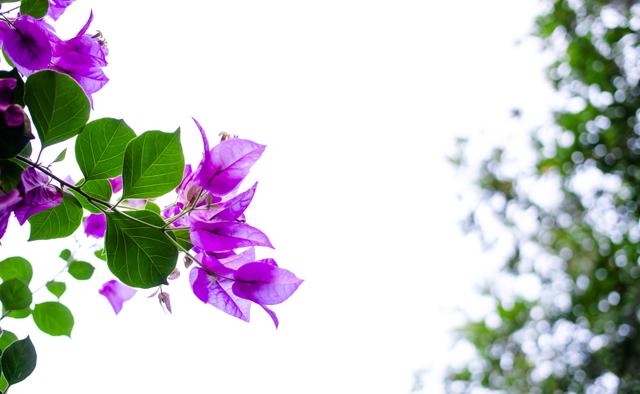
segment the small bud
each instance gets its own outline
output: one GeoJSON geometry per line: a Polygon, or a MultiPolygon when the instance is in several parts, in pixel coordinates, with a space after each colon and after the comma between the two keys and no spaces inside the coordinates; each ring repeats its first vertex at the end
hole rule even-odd
{"type": "Polygon", "coordinates": [[[165,292],[161,292],[158,296],[159,301],[161,305],[161,306],[165,307],[168,312],[172,314],[172,311],[170,297],[169,293],[165,292]]]}
{"type": "Polygon", "coordinates": [[[174,270],[168,277],[169,280],[174,280],[180,277],[180,272],[177,267],[174,270]]]}
{"type": "Polygon", "coordinates": [[[192,265],[193,261],[189,256],[185,256],[183,262],[184,260],[184,265],[187,269],[192,265]]]}

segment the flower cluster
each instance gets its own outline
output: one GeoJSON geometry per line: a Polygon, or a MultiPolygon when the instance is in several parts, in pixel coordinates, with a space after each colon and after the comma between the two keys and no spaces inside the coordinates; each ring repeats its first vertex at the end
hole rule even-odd
{"type": "MultiPolygon", "coordinates": [[[[92,12],[88,20],[75,36],[67,40],[63,40],[56,35],[54,28],[43,19],[38,19],[28,15],[19,15],[13,19],[5,18],[0,24],[0,42],[7,55],[21,73],[26,76],[40,70],[49,69],[69,75],[82,87],[90,100],[93,94],[103,87],[109,81],[102,69],[107,65],[106,57],[108,53],[105,43],[100,34],[96,35],[88,35],[87,31],[93,19],[92,12]]],[[[56,20],[73,1],[71,0],[51,0],[49,7],[48,16],[56,20]]]]}
{"type": "Polygon", "coordinates": [[[204,157],[195,172],[187,165],[184,179],[177,189],[178,201],[163,212],[175,228],[188,228],[198,264],[190,271],[190,281],[194,294],[202,301],[210,304],[235,317],[249,322],[251,301],[264,308],[278,327],[278,319],[269,306],[281,303],[291,296],[302,282],[293,273],[279,267],[273,259],[256,259],[254,247],[274,248],[267,236],[261,231],[247,224],[244,213],[254,197],[257,183],[244,192],[236,193],[240,185],[264,150],[264,146],[248,140],[233,138],[225,138],[217,145],[210,149],[206,133],[198,122],[194,120],[201,133],[205,150],[204,157]]]}
{"type": "Polygon", "coordinates": [[[24,224],[30,217],[39,212],[49,209],[58,205],[62,202],[63,195],[57,188],[50,184],[50,178],[35,169],[30,167],[22,172],[20,184],[14,189],[5,194],[0,191],[0,239],[4,236],[11,213],[13,213],[20,224],[24,224]]]}

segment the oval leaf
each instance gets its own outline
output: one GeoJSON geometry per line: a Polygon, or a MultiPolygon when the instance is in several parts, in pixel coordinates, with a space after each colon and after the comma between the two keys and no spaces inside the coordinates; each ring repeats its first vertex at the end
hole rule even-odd
{"type": "Polygon", "coordinates": [[[31,264],[27,260],[22,257],[17,256],[8,258],[0,262],[0,278],[4,281],[12,279],[20,279],[24,283],[28,285],[32,277],[33,272],[31,264]]]}
{"type": "Polygon", "coordinates": [[[25,103],[29,109],[43,146],[46,147],[66,140],[78,134],[89,118],[90,107],[89,100],[80,86],[71,77],[53,71],[47,70],[32,74],[27,80],[25,88],[25,103]]]}
{"type": "Polygon", "coordinates": [[[86,280],[90,279],[94,271],[94,267],[89,263],[82,261],[73,261],[69,266],[68,271],[71,276],[78,280],[86,280]]]}
{"type": "Polygon", "coordinates": [[[180,137],[180,128],[173,133],[165,133],[158,131],[148,131],[131,141],[127,147],[124,158],[123,177],[123,198],[149,198],[162,196],[172,190],[180,184],[184,171],[184,160],[180,137]]]}
{"type": "Polygon", "coordinates": [[[34,321],[40,330],[52,336],[70,336],[74,323],[74,319],[72,314],[68,308],[59,302],[44,302],[46,303],[36,304],[33,313],[33,317],[34,321]]]}
{"type": "MultiPolygon", "coordinates": [[[[108,180],[102,179],[97,180],[93,180],[85,182],[79,182],[78,185],[82,184],[81,188],[83,192],[93,197],[107,202],[111,199],[112,193],[112,187],[108,180]]],[[[72,193],[83,207],[85,209],[92,213],[100,213],[103,212],[86,198],[80,194],[72,190],[72,193]]]]}
{"type": "Polygon", "coordinates": [[[35,349],[29,337],[14,342],[2,353],[1,362],[2,371],[9,385],[12,385],[22,381],[30,375],[36,367],[37,357],[35,349]]]}
{"type": "Polygon", "coordinates": [[[19,310],[28,308],[32,301],[32,294],[27,285],[21,279],[9,279],[0,284],[0,301],[5,310],[19,310]]]}
{"type": "Polygon", "coordinates": [[[78,137],[75,145],[76,157],[79,167],[87,180],[112,178],[121,174],[122,170],[124,153],[128,143],[136,137],[134,131],[122,120],[107,118],[103,118],[91,122],[85,126],[82,132],[78,137]]]}
{"type": "Polygon", "coordinates": [[[69,194],[65,193],[63,201],[60,205],[37,214],[28,219],[31,226],[30,241],[60,238],[66,237],[72,234],[80,225],[82,218],[83,210],[76,198],[69,194]]]}
{"type": "MultiPolygon", "coordinates": [[[[173,272],[177,262],[178,252],[171,240],[166,236],[162,230],[152,228],[116,213],[107,213],[107,228],[105,240],[105,247],[109,269],[120,281],[132,287],[149,288],[168,283],[166,278],[173,272]]],[[[165,223],[158,215],[150,211],[136,211],[128,213],[132,217],[157,226],[161,226],[165,223]]]]}
{"type": "Polygon", "coordinates": [[[51,281],[46,284],[47,289],[54,295],[58,298],[59,298],[63,295],[66,290],[66,284],[62,282],[52,281],[51,281]]]}
{"type": "Polygon", "coordinates": [[[47,14],[49,5],[47,0],[22,0],[20,7],[20,13],[24,15],[30,15],[38,19],[42,18],[47,14]]]}

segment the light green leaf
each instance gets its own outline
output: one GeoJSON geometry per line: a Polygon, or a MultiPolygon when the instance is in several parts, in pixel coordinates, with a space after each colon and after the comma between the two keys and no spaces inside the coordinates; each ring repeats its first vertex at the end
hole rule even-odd
{"type": "Polygon", "coordinates": [[[87,180],[112,178],[122,174],[123,160],[124,154],[128,143],[136,137],[135,132],[122,120],[107,118],[103,118],[91,122],[85,126],[82,132],[78,137],[75,144],[76,158],[79,166],[84,175],[87,180]]]}
{"type": "Polygon", "coordinates": [[[89,263],[82,261],[72,261],[68,268],[68,271],[71,276],[78,280],[86,280],[90,279],[94,271],[94,267],[89,263]]]}
{"type": "Polygon", "coordinates": [[[13,342],[2,354],[1,359],[1,366],[2,372],[9,385],[12,385],[20,382],[28,377],[36,367],[37,357],[35,349],[29,337],[27,338],[13,342]]]}
{"type": "Polygon", "coordinates": [[[149,201],[148,200],[145,206],[145,210],[147,210],[155,213],[159,215],[161,214],[161,209],[158,205],[153,202],[149,201]]]}
{"type": "Polygon", "coordinates": [[[33,272],[31,264],[27,260],[22,257],[17,256],[15,257],[10,257],[0,262],[0,278],[4,281],[12,279],[18,279],[22,280],[25,284],[29,284],[32,277],[33,272]]]}
{"type": "Polygon", "coordinates": [[[66,290],[66,284],[62,282],[52,281],[51,281],[46,284],[47,289],[54,295],[58,298],[59,298],[63,295],[66,290]]]}
{"type": "Polygon", "coordinates": [[[65,193],[63,201],[60,205],[37,214],[28,219],[31,226],[30,241],[48,239],[63,238],[72,234],[80,225],[82,218],[83,210],[76,198],[69,194],[65,193]]]}
{"type": "Polygon", "coordinates": [[[20,7],[20,13],[24,15],[30,15],[37,19],[43,18],[47,14],[49,6],[48,0],[22,0],[20,7]]]}
{"type": "Polygon", "coordinates": [[[124,158],[123,177],[123,198],[151,198],[161,196],[174,189],[181,181],[184,170],[184,160],[182,148],[180,141],[180,128],[173,133],[165,133],[158,131],[148,131],[131,141],[127,147],[124,158]]]}
{"type": "MultiPolygon", "coordinates": [[[[108,266],[112,273],[121,281],[130,286],[141,288],[149,288],[168,283],[166,277],[175,269],[178,255],[178,251],[170,239],[166,236],[162,230],[149,227],[136,221],[115,213],[107,213],[107,228],[105,242],[108,266]]],[[[137,219],[161,227],[164,223],[161,217],[151,211],[134,211],[127,214],[137,219]]]]}
{"type": "Polygon", "coordinates": [[[52,336],[70,336],[74,323],[74,319],[72,314],[68,308],[59,302],[44,302],[35,306],[33,313],[33,317],[34,321],[40,330],[52,336]]]}
{"type": "Polygon", "coordinates": [[[95,251],[94,254],[98,259],[105,261],[107,261],[106,251],[103,247],[102,249],[98,250],[95,251]]]}
{"type": "Polygon", "coordinates": [[[20,310],[26,308],[28,308],[32,301],[32,294],[27,285],[21,279],[9,279],[0,284],[0,301],[5,310],[20,310]]]}
{"type": "Polygon", "coordinates": [[[31,114],[42,143],[45,147],[64,141],[78,134],[89,119],[90,106],[89,101],[81,87],[70,76],[47,70],[35,73],[28,77],[25,88],[25,102],[31,114]]]}
{"type": "Polygon", "coordinates": [[[17,336],[13,333],[12,332],[7,330],[3,330],[1,335],[0,336],[0,351],[3,352],[9,345],[18,340],[17,336]]]}
{"type": "Polygon", "coordinates": [[[70,250],[69,249],[65,249],[63,250],[62,250],[59,256],[62,259],[68,262],[72,260],[72,254],[70,250]]]}
{"type": "MultiPolygon", "coordinates": [[[[112,193],[111,185],[108,180],[102,179],[97,180],[93,180],[85,182],[82,181],[77,184],[82,184],[81,188],[83,192],[97,199],[107,202],[111,199],[112,193]]],[[[72,193],[77,199],[83,207],[92,213],[99,213],[103,212],[82,195],[72,190],[72,193]]]]}

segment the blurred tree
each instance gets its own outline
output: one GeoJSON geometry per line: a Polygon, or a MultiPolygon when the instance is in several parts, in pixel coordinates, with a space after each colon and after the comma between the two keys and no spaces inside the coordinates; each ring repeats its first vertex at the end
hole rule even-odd
{"type": "MultiPolygon", "coordinates": [[[[479,167],[477,174],[478,208],[468,215],[467,228],[489,238],[495,235],[495,223],[499,223],[513,241],[513,251],[499,276],[509,278],[514,291],[505,291],[495,284],[486,290],[496,306],[486,318],[469,322],[460,329],[461,337],[473,345],[477,356],[462,367],[451,368],[447,377],[447,391],[452,392],[473,392],[480,388],[511,393],[609,392],[640,393],[640,121],[640,4],[631,0],[546,0],[544,12],[536,19],[536,34],[555,59],[548,69],[548,75],[555,89],[568,99],[566,107],[554,113],[553,125],[531,132],[534,161],[520,170],[510,158],[510,147],[498,147],[479,167]],[[536,297],[526,297],[517,291],[524,278],[535,281],[539,289],[536,297]],[[491,221],[481,214],[485,208],[491,211],[491,221]]],[[[463,149],[453,162],[463,167],[468,166],[463,149]]]]}

